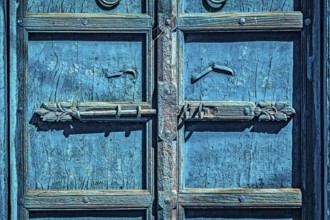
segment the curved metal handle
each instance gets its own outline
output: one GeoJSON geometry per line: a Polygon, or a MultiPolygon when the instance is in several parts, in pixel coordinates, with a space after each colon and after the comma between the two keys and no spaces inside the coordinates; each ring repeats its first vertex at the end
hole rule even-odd
{"type": "Polygon", "coordinates": [[[103,6],[111,8],[109,7],[112,7],[118,5],[120,2],[120,0],[99,0],[99,1],[103,6]]]}
{"type": "Polygon", "coordinates": [[[226,2],[228,0],[207,0],[210,1],[211,3],[218,4],[222,4],[226,2]]]}
{"type": "Polygon", "coordinates": [[[216,8],[220,8],[223,4],[227,2],[227,0],[207,0],[207,2],[211,7],[216,8]]]}
{"type": "Polygon", "coordinates": [[[230,75],[234,75],[234,71],[230,68],[225,66],[215,64],[211,64],[210,66],[200,73],[195,76],[194,75],[191,79],[191,83],[195,83],[196,82],[200,79],[205,76],[209,73],[213,71],[219,72],[223,72],[230,75]]]}

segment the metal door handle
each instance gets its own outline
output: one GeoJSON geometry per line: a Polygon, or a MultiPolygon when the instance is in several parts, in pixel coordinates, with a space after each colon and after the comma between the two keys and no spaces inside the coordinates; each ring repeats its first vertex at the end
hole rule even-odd
{"type": "Polygon", "coordinates": [[[219,8],[227,2],[227,0],[207,0],[207,2],[209,5],[210,6],[213,8],[219,8]]]}
{"type": "Polygon", "coordinates": [[[234,75],[234,71],[230,68],[222,65],[212,64],[210,66],[200,73],[195,76],[194,75],[191,79],[191,83],[194,83],[200,79],[205,76],[212,71],[221,72],[223,72],[230,75],[234,75]]]}
{"type": "Polygon", "coordinates": [[[210,2],[216,4],[222,4],[226,2],[228,0],[207,0],[210,2]]]}
{"type": "Polygon", "coordinates": [[[99,0],[99,1],[103,6],[111,8],[109,7],[112,7],[118,5],[120,2],[120,0],[99,0]]]}

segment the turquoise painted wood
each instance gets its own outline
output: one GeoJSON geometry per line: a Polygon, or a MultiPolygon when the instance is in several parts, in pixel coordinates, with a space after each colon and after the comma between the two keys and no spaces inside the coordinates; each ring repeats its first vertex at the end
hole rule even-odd
{"type": "Polygon", "coordinates": [[[59,1],[47,0],[28,0],[27,13],[31,14],[40,13],[96,13],[107,14],[130,13],[144,13],[146,10],[145,6],[146,4],[146,0],[121,0],[117,6],[112,7],[108,9],[101,5],[99,0],[63,0],[59,1]]]}
{"type": "Polygon", "coordinates": [[[7,5],[6,1],[1,0],[0,3],[0,104],[0,153],[0,219],[8,219],[8,209],[9,205],[8,201],[9,189],[9,179],[8,172],[9,174],[8,157],[8,128],[7,124],[8,120],[7,99],[8,95],[7,78],[7,41],[7,25],[6,21],[7,9],[7,5]]]}
{"type": "MultiPolygon", "coordinates": [[[[235,1],[228,0],[223,4],[214,4],[209,0],[184,0],[183,5],[184,13],[197,13],[220,12],[260,12],[283,11],[294,11],[295,1],[293,0],[275,0],[271,1],[251,0],[233,0],[235,1]]],[[[218,0],[214,2],[219,2],[218,0]]]]}
{"type": "Polygon", "coordinates": [[[292,175],[300,176],[297,174],[293,174],[292,143],[292,123],[279,125],[273,124],[271,129],[267,124],[259,123],[227,123],[215,124],[210,123],[186,125],[185,131],[184,154],[184,178],[185,188],[292,188],[292,175]]]}
{"type": "Polygon", "coordinates": [[[27,158],[28,164],[27,187],[32,190],[100,190],[145,189],[145,174],[146,140],[145,126],[141,124],[119,124],[81,123],[77,122],[53,125],[42,123],[39,118],[34,115],[34,110],[44,102],[75,101],[84,102],[109,101],[107,102],[121,101],[136,102],[145,100],[145,74],[144,35],[108,34],[34,34],[29,37],[28,47],[27,110],[26,119],[28,123],[27,158]],[[125,69],[135,69],[136,75],[124,74],[113,77],[112,76],[125,69]]]}
{"type": "Polygon", "coordinates": [[[113,102],[118,101],[137,102],[146,100],[146,55],[145,35],[139,34],[33,34],[29,37],[28,48],[28,86],[29,110],[33,110],[34,107],[39,106],[44,102],[99,102],[104,101],[113,102]],[[133,69],[137,74],[128,74],[116,75],[116,74],[129,69],[133,69]]]}
{"type": "Polygon", "coordinates": [[[293,97],[293,78],[295,74],[299,74],[300,69],[295,66],[299,61],[297,58],[295,48],[299,46],[298,35],[279,34],[276,36],[261,34],[227,34],[186,34],[183,49],[183,68],[184,94],[185,100],[202,101],[250,101],[254,102],[265,101],[282,101],[292,103],[293,97]],[[221,65],[233,70],[233,74],[223,71],[213,71],[197,81],[192,82],[192,77],[196,76],[213,64],[221,65]]]}
{"type": "Polygon", "coordinates": [[[38,124],[29,126],[28,159],[28,189],[33,190],[113,190],[136,189],[146,189],[146,165],[144,161],[146,160],[145,126],[143,124],[79,123],[74,123],[54,126],[38,124]]]}

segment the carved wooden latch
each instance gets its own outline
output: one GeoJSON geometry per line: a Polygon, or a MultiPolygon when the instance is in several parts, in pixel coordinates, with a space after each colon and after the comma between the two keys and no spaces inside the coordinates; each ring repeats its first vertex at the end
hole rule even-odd
{"type": "Polygon", "coordinates": [[[66,122],[71,121],[75,118],[81,121],[110,121],[114,120],[127,121],[125,120],[132,121],[141,121],[149,120],[151,116],[156,115],[156,110],[152,109],[150,105],[143,103],[136,103],[132,104],[120,103],[95,102],[91,102],[74,104],[67,102],[60,102],[58,103],[51,102],[47,103],[43,103],[41,107],[36,109],[35,113],[41,117],[42,121],[49,122],[66,122]]]}
{"type": "Polygon", "coordinates": [[[252,102],[239,102],[221,101],[217,102],[209,101],[201,102],[195,101],[193,102],[186,102],[181,110],[180,117],[182,119],[185,121],[248,121],[252,120],[256,118],[260,121],[288,121],[296,113],[294,108],[290,106],[288,102],[260,102],[256,104],[252,102]]]}

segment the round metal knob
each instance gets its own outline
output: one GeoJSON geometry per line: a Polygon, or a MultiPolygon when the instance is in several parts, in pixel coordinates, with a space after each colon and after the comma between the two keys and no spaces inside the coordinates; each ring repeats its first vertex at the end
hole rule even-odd
{"type": "Polygon", "coordinates": [[[105,7],[110,7],[108,8],[118,5],[120,2],[120,0],[99,0],[100,4],[101,4],[105,7]]]}

